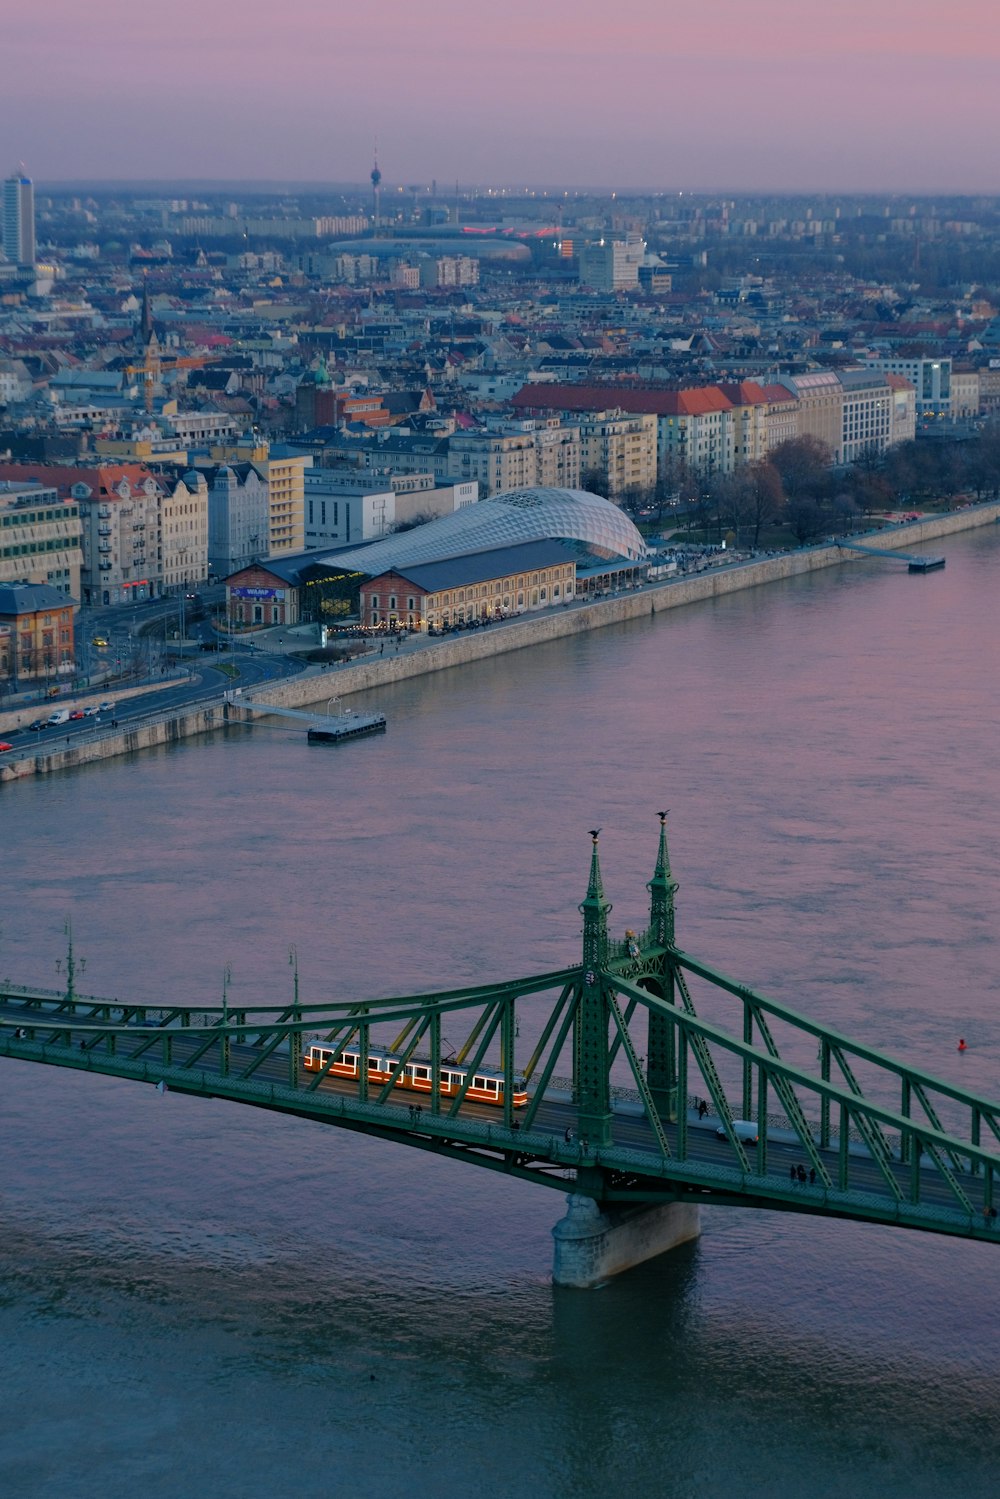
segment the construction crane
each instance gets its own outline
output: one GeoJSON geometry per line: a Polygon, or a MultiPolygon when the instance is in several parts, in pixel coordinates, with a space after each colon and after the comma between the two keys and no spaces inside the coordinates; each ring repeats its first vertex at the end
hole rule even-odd
{"type": "Polygon", "coordinates": [[[131,378],[140,376],[143,383],[144,403],[147,414],[152,412],[155,389],[163,374],[182,369],[201,368],[217,361],[219,356],[208,355],[186,356],[164,359],[155,344],[151,341],[146,347],[145,356],[142,363],[125,365],[125,374],[131,378]]]}

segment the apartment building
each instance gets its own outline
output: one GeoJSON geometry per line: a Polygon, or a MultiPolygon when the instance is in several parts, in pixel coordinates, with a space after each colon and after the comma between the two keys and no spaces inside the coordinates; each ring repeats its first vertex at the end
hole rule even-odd
{"type": "Polygon", "coordinates": [[[257,467],[249,462],[215,463],[199,458],[195,470],[205,481],[208,518],[208,571],[220,578],[250,565],[264,554],[267,547],[269,512],[267,481],[257,467]]]}
{"type": "Polygon", "coordinates": [[[767,403],[765,418],[766,437],[765,442],[765,453],[769,454],[780,444],[794,439],[799,435],[798,422],[799,403],[797,397],[786,386],[779,384],[769,384],[762,387],[767,403]]]}
{"type": "Polygon", "coordinates": [[[556,420],[497,423],[484,431],[453,434],[448,440],[448,475],[459,483],[476,482],[483,497],[513,489],[544,486],[579,488],[581,465],[581,441],[579,428],[556,420]]]}
{"type": "Polygon", "coordinates": [[[0,480],[0,584],[45,583],[58,590],[74,602],[79,602],[82,559],[81,539],[82,525],[77,504],[62,500],[54,486],[15,480],[0,480]]]}
{"type": "Polygon", "coordinates": [[[763,387],[755,381],[747,380],[741,382],[723,383],[718,387],[731,403],[730,421],[733,429],[733,462],[735,467],[763,461],[768,452],[768,413],[769,403],[763,387]]]}
{"type": "Polygon", "coordinates": [[[151,471],[138,464],[102,464],[97,466],[5,464],[0,465],[0,480],[32,480],[55,489],[60,499],[76,506],[81,524],[80,540],[82,555],[79,582],[79,600],[86,605],[116,606],[158,596],[162,588],[161,515],[162,487],[151,471]]]}
{"type": "Polygon", "coordinates": [[[702,475],[731,473],[735,464],[732,404],[717,386],[659,393],[658,460],[660,473],[668,477],[688,471],[702,475]]]}
{"type": "Polygon", "coordinates": [[[233,443],[213,444],[210,450],[211,459],[218,464],[251,463],[266,482],[268,494],[268,517],[266,543],[258,548],[257,554],[276,557],[302,551],[305,545],[305,472],[314,462],[311,455],[271,447],[266,440],[251,435],[233,443]]]}
{"type": "Polygon", "coordinates": [[[164,592],[178,592],[204,582],[208,575],[209,493],[205,475],[195,470],[190,470],[179,480],[162,479],[163,491],[161,507],[162,584],[164,592]]]}
{"type": "Polygon", "coordinates": [[[0,681],[16,690],[24,685],[70,675],[74,672],[73,601],[62,591],[41,583],[0,584],[0,681]]]}
{"type": "Polygon", "coordinates": [[[604,479],[605,497],[619,501],[625,494],[651,490],[655,486],[657,473],[657,417],[652,414],[629,415],[619,409],[583,416],[579,422],[581,471],[600,471],[604,479]]]}

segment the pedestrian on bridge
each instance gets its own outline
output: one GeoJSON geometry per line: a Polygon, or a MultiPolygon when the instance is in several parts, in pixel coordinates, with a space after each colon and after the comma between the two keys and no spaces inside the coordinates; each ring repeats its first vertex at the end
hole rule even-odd
{"type": "Polygon", "coordinates": [[[798,1174],[795,1165],[790,1165],[790,1179],[792,1183],[796,1183],[798,1180],[798,1174]]]}
{"type": "Polygon", "coordinates": [[[698,1101],[697,1109],[699,1120],[703,1120],[708,1112],[708,1107],[707,1102],[703,1099],[698,1101]]]}

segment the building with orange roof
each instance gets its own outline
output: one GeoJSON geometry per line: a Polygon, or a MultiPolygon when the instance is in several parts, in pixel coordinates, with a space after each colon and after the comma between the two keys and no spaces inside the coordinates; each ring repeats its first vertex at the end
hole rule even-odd
{"type": "Polygon", "coordinates": [[[163,589],[164,513],[169,527],[168,551],[177,556],[171,566],[172,586],[204,580],[207,569],[207,496],[203,490],[189,490],[182,480],[172,482],[137,463],[112,463],[89,466],[22,462],[0,464],[0,480],[33,481],[55,489],[60,499],[76,505],[82,525],[82,566],[80,574],[80,597],[82,604],[106,606],[124,605],[159,596],[163,589]]]}

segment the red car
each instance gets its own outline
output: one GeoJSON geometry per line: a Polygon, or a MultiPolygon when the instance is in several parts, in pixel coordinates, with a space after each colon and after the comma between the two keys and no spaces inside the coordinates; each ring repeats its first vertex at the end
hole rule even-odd
{"type": "Polygon", "coordinates": [[[69,720],[72,721],[80,720],[84,719],[85,715],[84,711],[80,709],[71,711],[69,715],[69,720]]]}
{"type": "Polygon", "coordinates": [[[14,747],[10,742],[6,741],[0,740],[0,752],[12,750],[14,747]]]}

